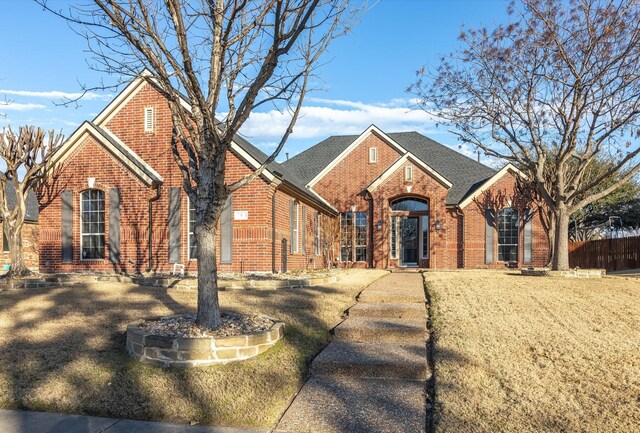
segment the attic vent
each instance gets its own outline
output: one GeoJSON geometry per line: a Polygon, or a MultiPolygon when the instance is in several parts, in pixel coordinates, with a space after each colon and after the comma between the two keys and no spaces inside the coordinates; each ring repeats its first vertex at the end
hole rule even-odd
{"type": "Polygon", "coordinates": [[[369,163],[377,163],[377,148],[373,147],[369,148],[369,163]]]}
{"type": "Polygon", "coordinates": [[[146,107],[144,110],[144,131],[147,132],[153,132],[154,128],[154,108],[152,107],[146,107]]]}
{"type": "Polygon", "coordinates": [[[412,181],[413,176],[412,167],[413,166],[406,166],[405,169],[405,181],[412,181]]]}

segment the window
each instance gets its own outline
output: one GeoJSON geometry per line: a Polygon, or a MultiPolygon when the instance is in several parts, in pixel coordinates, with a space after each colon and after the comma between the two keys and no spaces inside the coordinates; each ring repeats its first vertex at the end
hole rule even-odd
{"type": "Polygon", "coordinates": [[[341,257],[341,261],[367,261],[367,212],[347,212],[340,214],[340,235],[341,257]]]}
{"type": "Polygon", "coordinates": [[[189,199],[189,208],[188,245],[189,259],[196,259],[198,255],[197,240],[195,233],[195,226],[196,222],[195,213],[195,205],[189,199]]]}
{"type": "Polygon", "coordinates": [[[429,258],[429,219],[428,215],[421,216],[422,232],[422,258],[429,258]]]}
{"type": "Polygon", "coordinates": [[[103,191],[94,189],[84,191],[81,195],[81,259],[88,260],[104,259],[105,255],[105,195],[103,191]]]}
{"type": "Polygon", "coordinates": [[[290,249],[291,253],[299,253],[299,245],[298,241],[299,237],[299,203],[293,200],[292,200],[290,204],[290,243],[291,241],[290,249]]]}
{"type": "Polygon", "coordinates": [[[316,256],[320,255],[320,244],[321,240],[320,235],[320,213],[316,211],[315,215],[314,234],[314,253],[316,256]]]}
{"type": "Polygon", "coordinates": [[[366,261],[367,257],[366,251],[367,229],[367,212],[355,212],[355,228],[354,241],[355,257],[355,261],[366,261]]]}
{"type": "Polygon", "coordinates": [[[397,217],[391,217],[391,224],[390,243],[391,241],[390,250],[392,260],[397,258],[397,217]]]}
{"type": "Polygon", "coordinates": [[[517,210],[510,208],[506,208],[498,211],[498,261],[505,262],[514,262],[518,261],[518,246],[519,218],[517,210]]]}
{"type": "Polygon", "coordinates": [[[152,107],[146,107],[144,110],[144,131],[147,132],[153,132],[154,130],[154,108],[152,107]]]}
{"type": "Polygon", "coordinates": [[[405,169],[405,181],[412,181],[412,167],[410,166],[406,166],[405,169]]]}
{"type": "Polygon", "coordinates": [[[346,213],[340,213],[340,237],[341,259],[343,261],[352,261],[353,230],[353,213],[350,212],[346,213]]]}
{"type": "Polygon", "coordinates": [[[391,203],[391,211],[408,211],[410,212],[415,211],[422,211],[426,212],[429,209],[427,201],[414,198],[405,198],[396,200],[391,203]]]}
{"type": "Polygon", "coordinates": [[[371,148],[369,148],[369,162],[372,163],[377,163],[377,148],[373,147],[371,148]]]}
{"type": "Polygon", "coordinates": [[[7,235],[6,237],[6,233],[3,233],[3,252],[10,252],[10,250],[7,235]]]}

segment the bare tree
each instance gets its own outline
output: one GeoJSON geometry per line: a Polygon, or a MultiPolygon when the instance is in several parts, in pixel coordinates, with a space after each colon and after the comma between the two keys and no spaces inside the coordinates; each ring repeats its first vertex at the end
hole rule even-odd
{"type": "Polygon", "coordinates": [[[320,233],[320,240],[321,250],[325,260],[325,265],[328,270],[335,266],[336,252],[340,247],[340,222],[339,218],[323,218],[320,233]]]}
{"type": "Polygon", "coordinates": [[[489,30],[485,28],[463,31],[459,38],[464,47],[443,59],[437,68],[420,70],[418,80],[410,89],[422,98],[423,107],[443,119],[460,139],[481,149],[487,154],[514,163],[525,173],[552,214],[552,268],[568,269],[568,228],[570,215],[594,201],[609,194],[632,177],[640,168],[637,158],[640,148],[637,141],[640,110],[640,10],[638,0],[524,0],[508,8],[514,22],[489,30]],[[587,179],[584,174],[599,157],[614,161],[608,169],[595,178],[587,179]],[[599,184],[615,175],[617,180],[605,188],[598,189],[599,184]]]}
{"type": "MultiPolygon", "coordinates": [[[[145,78],[160,90],[169,103],[174,127],[173,154],[183,178],[183,187],[195,207],[195,233],[198,245],[198,309],[196,322],[200,327],[215,328],[221,324],[217,290],[216,251],[216,230],[223,206],[229,194],[253,180],[274,160],[293,130],[312,76],[321,56],[335,37],[345,33],[357,12],[346,0],[107,0],[94,0],[93,5],[85,8],[72,8],[68,13],[53,11],[71,21],[75,29],[87,38],[97,69],[126,76],[136,75],[143,66],[153,73],[145,78]],[[230,184],[225,184],[225,157],[236,134],[255,109],[268,104],[289,112],[290,120],[275,151],[256,171],[230,184]]],[[[49,10],[45,0],[38,1],[49,10]]]]}
{"type": "Polygon", "coordinates": [[[9,244],[11,268],[8,275],[22,276],[30,273],[23,259],[23,246],[22,233],[27,210],[27,197],[30,191],[35,191],[40,188],[45,177],[45,169],[53,153],[62,142],[62,136],[51,130],[48,134],[43,129],[30,126],[22,126],[17,134],[9,127],[3,129],[0,135],[0,157],[5,165],[4,173],[0,173],[0,214],[2,218],[3,229],[9,244]],[[7,193],[9,184],[15,192],[15,202],[11,203],[7,193]]]}

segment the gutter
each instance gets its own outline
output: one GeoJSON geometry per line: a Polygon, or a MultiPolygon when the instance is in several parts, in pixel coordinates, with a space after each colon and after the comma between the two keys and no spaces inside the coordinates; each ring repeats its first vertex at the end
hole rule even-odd
{"type": "Polygon", "coordinates": [[[459,206],[456,206],[456,215],[462,219],[462,237],[461,241],[462,259],[461,268],[465,268],[465,252],[466,254],[465,247],[465,217],[459,206]]]}
{"type": "Polygon", "coordinates": [[[152,237],[153,233],[153,217],[152,213],[153,209],[153,203],[159,199],[161,195],[161,184],[158,183],[156,186],[156,192],[155,196],[151,197],[148,202],[148,265],[147,272],[151,272],[153,263],[153,259],[152,255],[153,251],[153,241],[152,237]]]}

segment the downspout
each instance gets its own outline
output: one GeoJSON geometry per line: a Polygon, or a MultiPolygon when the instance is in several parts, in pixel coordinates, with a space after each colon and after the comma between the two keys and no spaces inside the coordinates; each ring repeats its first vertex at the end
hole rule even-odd
{"type": "Polygon", "coordinates": [[[461,218],[462,222],[462,237],[461,241],[462,255],[462,259],[461,268],[465,268],[465,252],[466,254],[465,247],[465,228],[464,224],[465,220],[464,214],[459,207],[460,206],[456,206],[456,215],[461,218]]]}
{"type": "Polygon", "coordinates": [[[276,193],[281,183],[278,183],[275,187],[273,191],[272,198],[272,216],[271,214],[272,222],[272,272],[274,275],[277,271],[276,266],[276,247],[277,249],[276,240],[277,242],[276,235],[276,193]]]}
{"type": "Polygon", "coordinates": [[[152,214],[153,208],[153,202],[157,201],[160,197],[161,193],[161,184],[156,184],[156,192],[155,196],[151,197],[148,202],[148,265],[147,272],[151,272],[152,268],[152,260],[153,262],[152,254],[153,242],[152,238],[153,230],[153,218],[152,214]]]}

